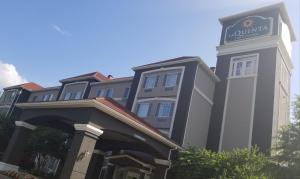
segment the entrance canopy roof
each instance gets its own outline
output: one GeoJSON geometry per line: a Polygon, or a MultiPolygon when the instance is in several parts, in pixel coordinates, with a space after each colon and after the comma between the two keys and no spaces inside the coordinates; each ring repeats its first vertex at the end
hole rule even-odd
{"type": "Polygon", "coordinates": [[[49,109],[53,108],[57,109],[62,108],[93,108],[102,112],[127,125],[157,141],[171,148],[176,149],[181,149],[181,147],[173,141],[161,133],[156,129],[152,127],[137,116],[123,107],[113,100],[108,98],[97,98],[95,99],[78,100],[62,101],[45,102],[31,103],[20,103],[16,105],[18,108],[25,109],[49,109]]]}

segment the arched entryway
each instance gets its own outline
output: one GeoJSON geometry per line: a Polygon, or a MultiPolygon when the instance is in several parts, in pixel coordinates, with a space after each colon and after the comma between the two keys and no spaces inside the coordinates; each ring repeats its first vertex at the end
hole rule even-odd
{"type": "Polygon", "coordinates": [[[139,178],[144,179],[153,178],[157,179],[164,178],[166,171],[169,166],[168,159],[170,150],[179,147],[153,129],[135,119],[131,119],[129,115],[125,115],[116,110],[105,111],[104,107],[97,103],[90,102],[90,106],[85,102],[83,107],[78,106],[79,102],[75,105],[67,102],[53,102],[47,106],[43,106],[32,104],[18,105],[23,110],[17,122],[15,131],[4,156],[3,161],[13,166],[18,166],[25,145],[24,141],[37,126],[46,126],[62,130],[73,135],[71,146],[66,158],[60,177],[64,179],[69,178],[79,179],[90,178],[96,178],[107,179],[112,178],[116,179],[139,178]]]}

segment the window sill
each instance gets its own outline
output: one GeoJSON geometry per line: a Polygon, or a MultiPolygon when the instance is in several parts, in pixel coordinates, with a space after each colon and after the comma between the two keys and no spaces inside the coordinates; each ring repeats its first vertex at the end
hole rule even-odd
{"type": "Polygon", "coordinates": [[[172,117],[156,117],[156,120],[159,121],[166,121],[170,119],[172,117]]]}
{"type": "Polygon", "coordinates": [[[249,75],[245,76],[235,76],[226,78],[229,80],[232,79],[248,78],[253,78],[258,76],[256,75],[249,75]]]}
{"type": "Polygon", "coordinates": [[[165,91],[173,91],[175,87],[175,86],[171,87],[165,87],[165,91]]]}
{"type": "Polygon", "coordinates": [[[147,88],[149,89],[144,89],[144,92],[152,92],[152,89],[154,88],[147,88]]]}

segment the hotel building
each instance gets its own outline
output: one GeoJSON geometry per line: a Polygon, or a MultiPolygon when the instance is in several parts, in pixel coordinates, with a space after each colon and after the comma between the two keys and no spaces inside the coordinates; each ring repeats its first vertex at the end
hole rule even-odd
{"type": "Polygon", "coordinates": [[[73,135],[72,143],[61,173],[61,178],[81,179],[86,178],[113,179],[161,179],[170,177],[168,173],[170,161],[176,152],[188,146],[194,146],[218,151],[229,150],[236,148],[249,148],[256,145],[264,152],[269,154],[277,133],[281,126],[288,123],[289,119],[290,79],[292,66],[291,53],[291,43],[296,39],[287,12],[283,3],[273,5],[249,11],[226,17],[220,19],[222,30],[220,43],[217,49],[217,61],[216,68],[209,68],[200,57],[187,56],[170,59],[140,66],[133,68],[134,76],[130,77],[116,78],[95,72],[60,80],[61,85],[56,87],[44,88],[34,83],[30,83],[6,88],[1,98],[0,109],[3,114],[16,118],[16,129],[0,164],[0,169],[9,170],[17,170],[26,145],[25,140],[37,126],[47,126],[62,130],[73,135]]]}

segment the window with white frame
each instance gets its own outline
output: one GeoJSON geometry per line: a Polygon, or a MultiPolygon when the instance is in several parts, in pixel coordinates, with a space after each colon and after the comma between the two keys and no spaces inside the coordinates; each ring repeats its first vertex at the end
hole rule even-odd
{"type": "Polygon", "coordinates": [[[126,88],[124,92],[123,99],[128,99],[130,92],[130,88],[126,88]]]}
{"type": "Polygon", "coordinates": [[[43,97],[42,101],[45,101],[43,102],[47,101],[51,101],[52,100],[54,95],[52,94],[45,94],[43,97]]]}
{"type": "Polygon", "coordinates": [[[173,87],[175,87],[177,84],[179,73],[168,73],[170,74],[166,74],[164,83],[164,87],[168,88],[173,87]]]}
{"type": "Polygon", "coordinates": [[[76,101],[77,100],[82,98],[82,93],[83,92],[80,91],[76,92],[75,97],[76,101]]]}
{"type": "Polygon", "coordinates": [[[161,102],[163,103],[159,103],[158,106],[157,117],[160,118],[168,118],[172,116],[173,104],[172,102],[161,102]]]}
{"type": "Polygon", "coordinates": [[[252,56],[237,57],[232,59],[231,62],[230,77],[239,77],[252,76],[256,74],[257,72],[257,62],[258,56],[256,55],[250,55],[252,56]]]}
{"type": "Polygon", "coordinates": [[[99,91],[98,89],[97,96],[98,97],[104,97],[105,95],[105,90],[104,89],[100,89],[99,91]]]}
{"type": "Polygon", "coordinates": [[[43,100],[41,101],[45,101],[44,102],[48,100],[48,94],[47,94],[43,96],[43,100]]]}
{"type": "Polygon", "coordinates": [[[114,97],[113,96],[114,91],[113,88],[109,88],[107,89],[106,90],[106,95],[105,96],[110,98],[114,97]]]}
{"type": "Polygon", "coordinates": [[[143,118],[148,117],[150,110],[150,108],[151,104],[149,103],[139,103],[137,107],[137,111],[136,113],[139,117],[143,118]]]}
{"type": "Polygon", "coordinates": [[[49,99],[47,100],[52,101],[54,96],[55,95],[51,94],[49,95],[49,99]]]}
{"type": "Polygon", "coordinates": [[[156,75],[152,75],[150,76],[146,76],[145,78],[144,85],[144,89],[152,89],[156,87],[158,79],[158,76],[156,75]]]}
{"type": "Polygon", "coordinates": [[[64,99],[65,100],[69,100],[71,97],[72,93],[69,92],[65,94],[64,99]]]}

